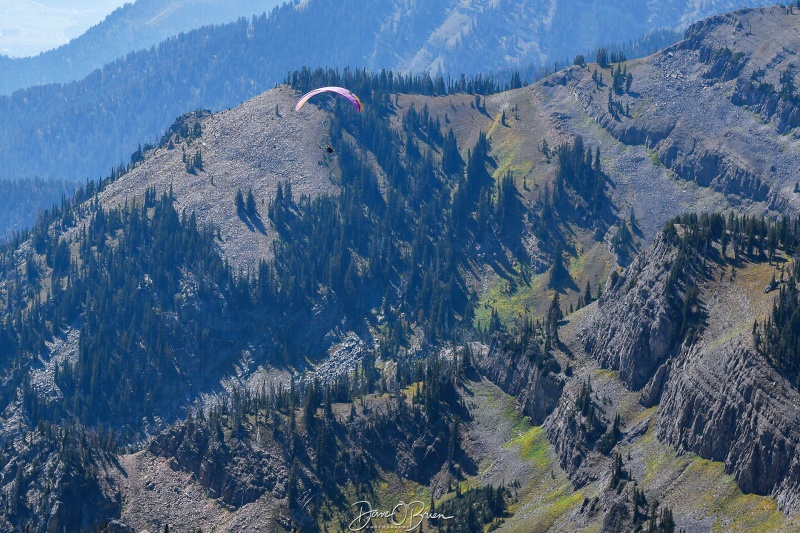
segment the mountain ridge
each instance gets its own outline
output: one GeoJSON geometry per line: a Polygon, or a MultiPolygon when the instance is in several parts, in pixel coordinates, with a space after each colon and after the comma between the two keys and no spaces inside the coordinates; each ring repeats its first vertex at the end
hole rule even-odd
{"type": "Polygon", "coordinates": [[[0,57],[0,94],[9,95],[18,90],[34,86],[55,83],[66,83],[84,78],[93,71],[114,60],[136,51],[149,48],[168,38],[202,26],[231,22],[243,16],[248,18],[270,10],[278,4],[278,0],[265,2],[261,0],[239,0],[235,2],[212,0],[172,0],[168,2],[154,2],[150,0],[137,0],[117,8],[103,20],[66,44],[31,57],[19,58],[0,57]]]}
{"type": "MultiPolygon", "coordinates": [[[[519,34],[537,17],[543,0],[525,4],[525,17],[517,16],[513,2],[481,5],[485,13],[475,19],[476,29],[456,48],[439,47],[425,53],[422,41],[451,10],[471,10],[452,0],[414,3],[409,10],[402,10],[394,0],[371,3],[365,11],[359,2],[345,3],[316,0],[299,9],[287,3],[263,15],[218,26],[207,27],[167,39],[151,49],[128,53],[89,73],[85,78],[62,85],[46,85],[29,88],[0,99],[0,119],[8,126],[0,137],[0,160],[8,179],[36,176],[74,181],[103,176],[135,150],[137,143],[162,135],[167,118],[201,108],[215,111],[232,107],[282,82],[286,72],[307,65],[312,66],[422,69],[424,63],[401,65],[414,55],[430,55],[431,65],[425,66],[435,78],[437,70],[432,62],[443,63],[443,73],[452,77],[508,67],[521,68],[526,61],[506,27],[489,24],[499,12],[519,34]],[[321,24],[334,12],[338,23],[351,29],[341,33],[334,25],[321,24]],[[491,37],[496,33],[508,37],[501,42],[491,37]],[[393,31],[377,31],[385,25],[393,31]]],[[[633,8],[623,12],[616,32],[604,37],[590,37],[605,27],[592,22],[590,31],[574,30],[568,24],[575,12],[563,12],[563,25],[587,41],[569,50],[547,54],[546,59],[560,60],[629,35],[622,21],[634,16],[634,12],[647,6],[632,1],[633,8]]],[[[705,4],[705,9],[725,9],[731,2],[705,4]]],[[[595,2],[579,13],[593,13],[595,2]]]]}

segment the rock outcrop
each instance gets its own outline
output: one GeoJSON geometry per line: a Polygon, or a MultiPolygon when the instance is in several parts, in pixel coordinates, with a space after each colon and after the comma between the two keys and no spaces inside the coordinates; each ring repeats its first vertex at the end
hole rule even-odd
{"type": "MultiPolygon", "coordinates": [[[[795,408],[800,402],[800,390],[754,348],[750,326],[771,304],[771,297],[761,294],[759,282],[740,280],[719,264],[692,278],[699,288],[706,312],[704,328],[682,342],[673,334],[679,326],[680,310],[674,308],[677,299],[668,297],[677,289],[669,286],[671,264],[677,257],[676,247],[661,233],[650,248],[616,279],[594,308],[588,311],[576,329],[588,353],[605,367],[618,370],[620,379],[630,390],[641,390],[640,403],[647,407],[660,405],[656,428],[659,440],[676,448],[679,453],[691,452],[707,459],[722,462],[744,492],[773,496],[787,513],[796,513],[800,507],[800,415],[795,408]]],[[[548,435],[558,450],[565,470],[573,476],[574,482],[582,482],[580,464],[586,458],[579,445],[567,446],[567,442],[581,442],[579,431],[569,431],[570,406],[563,402],[548,421],[548,435]]],[[[750,269],[751,276],[760,271],[760,263],[737,263],[737,268],[750,269]]]]}
{"type": "Polygon", "coordinates": [[[800,392],[789,383],[754,350],[749,333],[745,333],[719,347],[695,346],[683,357],[665,388],[661,403],[656,435],[663,441],[676,447],[679,452],[692,452],[709,459],[724,462],[726,470],[733,475],[743,491],[774,496],[785,510],[792,513],[800,509],[800,414],[795,407],[800,404],[800,392]]]}
{"type": "Polygon", "coordinates": [[[549,368],[536,364],[535,360],[525,355],[517,356],[504,349],[502,339],[496,335],[489,347],[482,346],[481,355],[477,357],[476,365],[483,374],[507,393],[516,397],[525,414],[529,416],[534,424],[541,424],[557,405],[563,388],[563,377],[551,372],[549,368]]]}
{"type": "Polygon", "coordinates": [[[213,430],[208,425],[189,421],[164,432],[151,442],[149,451],[155,455],[170,458],[175,469],[180,468],[193,473],[202,486],[206,488],[210,497],[219,498],[227,504],[240,506],[254,501],[270,490],[276,498],[284,498],[288,475],[282,451],[251,446],[247,441],[234,438],[226,438],[222,430],[213,430]]]}
{"type": "Polygon", "coordinates": [[[587,352],[599,361],[602,366],[619,371],[620,379],[634,391],[643,388],[675,349],[673,341],[674,333],[673,315],[667,294],[669,267],[676,251],[662,234],[657,237],[652,247],[639,256],[609,287],[597,304],[597,308],[578,330],[587,352]]]}
{"type": "Polygon", "coordinates": [[[548,439],[553,445],[558,456],[561,468],[566,472],[574,486],[581,487],[599,478],[599,470],[594,467],[600,458],[597,454],[591,454],[591,444],[596,438],[581,418],[580,412],[576,411],[575,398],[568,394],[564,394],[553,412],[544,423],[548,439]]]}

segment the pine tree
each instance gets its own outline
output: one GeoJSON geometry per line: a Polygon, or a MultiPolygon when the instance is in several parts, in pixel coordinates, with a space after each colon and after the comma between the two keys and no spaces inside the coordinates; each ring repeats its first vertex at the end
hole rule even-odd
{"type": "Polygon", "coordinates": [[[456,175],[461,169],[463,162],[459,153],[458,150],[456,138],[453,132],[452,128],[450,128],[444,139],[442,150],[442,169],[445,174],[452,175],[456,175]]]}
{"type": "Polygon", "coordinates": [[[236,211],[240,216],[246,213],[244,198],[241,189],[237,189],[237,192],[235,198],[235,205],[236,211]]]}
{"type": "Polygon", "coordinates": [[[556,343],[560,342],[558,334],[558,327],[559,323],[563,317],[563,314],[560,305],[559,293],[555,291],[547,314],[547,331],[556,343]]]}
{"type": "Polygon", "coordinates": [[[603,48],[599,48],[596,54],[596,61],[600,68],[605,69],[608,65],[608,61],[609,61],[607,49],[603,48]]]}
{"type": "Polygon", "coordinates": [[[246,207],[245,209],[248,216],[249,217],[254,220],[258,218],[257,206],[253,194],[251,187],[248,191],[246,199],[246,207]]]}
{"type": "Polygon", "coordinates": [[[292,464],[292,466],[287,486],[287,497],[290,510],[297,507],[298,485],[297,460],[295,459],[292,464]]]}
{"type": "Polygon", "coordinates": [[[564,261],[562,246],[560,242],[556,244],[556,247],[553,254],[553,264],[550,277],[549,286],[552,288],[558,287],[563,280],[568,274],[564,261]]]}
{"type": "Polygon", "coordinates": [[[286,202],[286,203],[291,205],[293,202],[293,194],[292,189],[291,182],[292,181],[288,180],[285,183],[284,190],[284,194],[286,202]]]}

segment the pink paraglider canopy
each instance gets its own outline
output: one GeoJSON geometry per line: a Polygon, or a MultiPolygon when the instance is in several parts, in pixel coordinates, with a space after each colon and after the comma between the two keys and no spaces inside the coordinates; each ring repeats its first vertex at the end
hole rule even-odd
{"type": "Polygon", "coordinates": [[[318,94],[325,92],[334,92],[346,98],[359,112],[363,110],[363,105],[357,96],[353,93],[345,88],[332,86],[333,87],[324,87],[313,90],[303,95],[296,105],[295,110],[299,111],[308,100],[318,94]]]}

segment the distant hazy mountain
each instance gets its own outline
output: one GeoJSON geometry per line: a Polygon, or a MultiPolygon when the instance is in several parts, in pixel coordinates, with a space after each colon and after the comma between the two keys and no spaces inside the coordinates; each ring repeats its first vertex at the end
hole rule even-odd
{"type": "MultiPolygon", "coordinates": [[[[346,39],[351,29],[359,27],[372,29],[363,43],[364,63],[374,66],[418,71],[475,72],[521,63],[556,61],[607,43],[629,41],[659,28],[680,29],[701,18],[740,7],[773,4],[772,0],[620,0],[613,2],[598,0],[431,0],[421,1],[377,0],[364,7],[361,2],[344,1],[332,6],[324,0],[305,0],[296,3],[299,10],[309,9],[327,20],[337,20],[329,29],[346,39]]],[[[171,36],[207,25],[230,22],[239,17],[268,12],[283,0],[139,0],[116,10],[102,22],[68,44],[34,57],[15,59],[0,56],[0,94],[8,94],[17,89],[49,83],[62,83],[80,79],[95,69],[130,52],[150,47],[171,36]]]]}
{"type": "Polygon", "coordinates": [[[751,7],[775,4],[772,0],[534,0],[433,0],[426,2],[403,2],[395,0],[390,16],[381,21],[372,59],[382,66],[389,64],[412,71],[475,72],[521,63],[557,61],[611,42],[624,42],[661,28],[682,29],[699,19],[741,7],[751,7]]]}
{"type": "Polygon", "coordinates": [[[136,149],[138,143],[159,136],[172,117],[203,107],[212,111],[233,107],[282,81],[287,73],[304,65],[319,66],[441,70],[453,76],[515,66],[529,61],[566,57],[605,42],[625,41],[662,25],[678,26],[713,10],[730,8],[733,0],[689,4],[676,0],[642,4],[628,0],[617,2],[615,10],[607,7],[605,2],[585,0],[582,4],[539,0],[518,3],[507,0],[471,2],[469,8],[454,0],[431,0],[424,2],[402,2],[398,0],[309,0],[299,4],[286,4],[261,17],[200,29],[171,38],[152,49],[126,55],[77,82],[31,88],[0,99],[0,177],[14,178],[36,176],[73,180],[102,175],[136,149]]]}
{"type": "Polygon", "coordinates": [[[0,94],[9,94],[15,90],[41,84],[68,82],[82,78],[94,70],[130,52],[150,47],[171,36],[207,25],[231,22],[242,16],[249,16],[269,11],[283,0],[138,0],[117,9],[101,22],[67,44],[32,57],[18,58],[0,57],[0,94]]]}
{"type": "Polygon", "coordinates": [[[78,37],[117,8],[125,4],[126,0],[83,0],[79,3],[72,0],[44,0],[35,2],[15,1],[4,1],[0,10],[0,54],[12,57],[29,57],[63,45],[78,37]]]}
{"type": "Polygon", "coordinates": [[[14,231],[19,230],[32,226],[35,222],[39,211],[60,204],[62,197],[70,197],[76,188],[76,184],[58,180],[46,180],[34,178],[28,178],[19,180],[0,180],[0,242],[14,231]]]}

